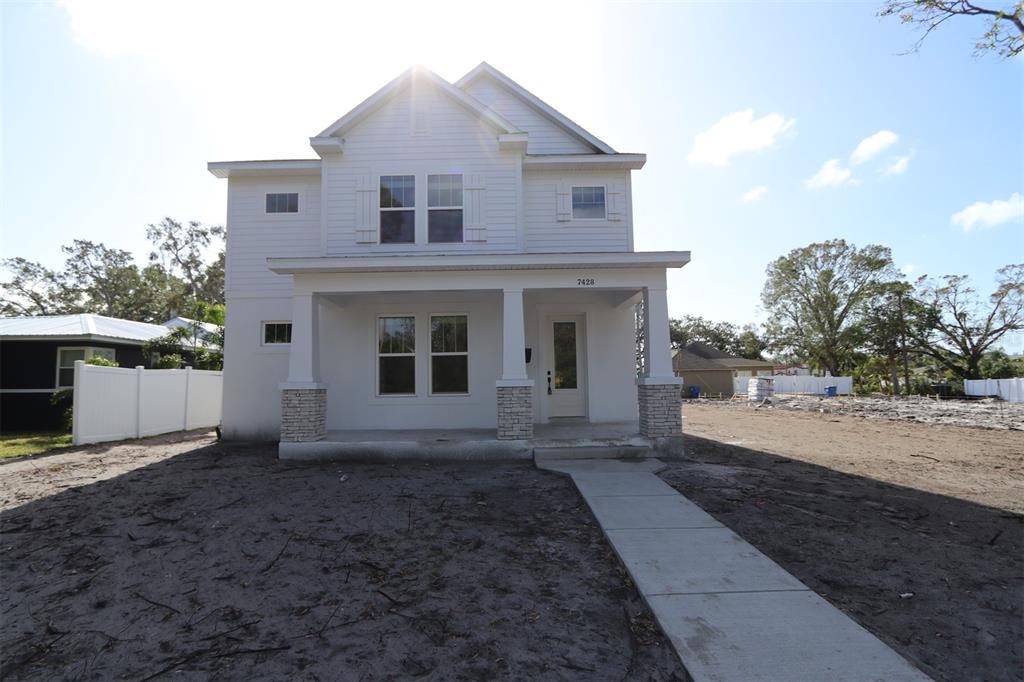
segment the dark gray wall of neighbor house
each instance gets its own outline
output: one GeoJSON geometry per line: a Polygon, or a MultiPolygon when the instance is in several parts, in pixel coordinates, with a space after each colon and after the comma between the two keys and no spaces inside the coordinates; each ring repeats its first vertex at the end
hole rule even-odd
{"type": "Polygon", "coordinates": [[[57,353],[59,347],[79,347],[114,348],[116,361],[123,367],[134,367],[144,363],[140,346],[92,341],[63,339],[56,341],[5,341],[0,344],[0,389],[6,389],[0,396],[0,432],[7,433],[38,430],[54,430],[59,428],[61,414],[67,405],[55,406],[50,404],[51,393],[9,393],[10,389],[52,389],[56,387],[57,353]]]}

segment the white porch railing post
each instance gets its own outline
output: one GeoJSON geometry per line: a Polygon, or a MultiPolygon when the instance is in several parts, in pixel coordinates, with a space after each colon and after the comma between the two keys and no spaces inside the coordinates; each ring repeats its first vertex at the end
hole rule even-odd
{"type": "Polygon", "coordinates": [[[135,408],[135,438],[142,438],[142,415],[141,411],[143,396],[143,388],[142,388],[144,372],[144,367],[140,365],[135,367],[136,373],[135,408]]]}
{"type": "Polygon", "coordinates": [[[81,445],[81,428],[82,420],[80,408],[81,402],[83,369],[85,364],[83,360],[77,360],[74,364],[73,386],[72,423],[72,443],[75,445],[81,445]]]}
{"type": "Polygon", "coordinates": [[[533,438],[533,381],[528,378],[525,360],[525,330],[523,296],[523,289],[504,289],[503,294],[502,360],[502,375],[496,385],[497,401],[497,438],[503,440],[520,440],[533,438]]]}
{"type": "Polygon", "coordinates": [[[525,335],[523,293],[523,289],[504,289],[503,294],[503,353],[502,380],[527,380],[525,358],[525,335]]]}
{"type": "Polygon", "coordinates": [[[292,316],[292,334],[289,349],[289,371],[288,382],[306,384],[319,382],[318,343],[318,302],[315,294],[301,293],[293,295],[292,316]]]}
{"type": "Polygon", "coordinates": [[[653,379],[663,379],[674,380],[671,358],[671,343],[666,288],[644,288],[645,336],[646,376],[653,379]]]}

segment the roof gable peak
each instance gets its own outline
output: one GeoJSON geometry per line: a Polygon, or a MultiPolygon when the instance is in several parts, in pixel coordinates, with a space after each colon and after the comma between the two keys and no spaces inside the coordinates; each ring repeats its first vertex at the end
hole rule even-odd
{"type": "Polygon", "coordinates": [[[593,147],[596,151],[605,154],[617,154],[613,148],[577,124],[487,62],[483,61],[455,83],[455,87],[465,91],[469,84],[482,77],[489,77],[521,100],[529,106],[543,115],[574,137],[593,147]]]}
{"type": "Polygon", "coordinates": [[[429,83],[497,130],[501,134],[517,134],[522,132],[509,121],[461,89],[456,87],[429,69],[419,64],[406,70],[310,140],[315,149],[318,142],[330,138],[340,138],[347,131],[371,115],[393,97],[418,81],[429,83]]]}

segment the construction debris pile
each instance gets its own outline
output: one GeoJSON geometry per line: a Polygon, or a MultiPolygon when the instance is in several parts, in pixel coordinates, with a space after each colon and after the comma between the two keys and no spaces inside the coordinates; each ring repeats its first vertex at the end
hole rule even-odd
{"type": "Polygon", "coordinates": [[[992,398],[968,400],[938,400],[926,397],[897,398],[844,396],[836,398],[806,395],[776,395],[766,401],[757,404],[744,401],[715,403],[741,409],[779,409],[830,414],[844,414],[868,418],[1005,430],[1024,430],[1024,403],[1011,403],[992,398]]]}

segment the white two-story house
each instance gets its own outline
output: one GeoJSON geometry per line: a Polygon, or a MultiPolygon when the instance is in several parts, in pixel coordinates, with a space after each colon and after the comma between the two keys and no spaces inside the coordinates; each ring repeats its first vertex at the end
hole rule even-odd
{"type": "Polygon", "coordinates": [[[408,70],[310,140],[317,159],[209,163],[210,173],[228,180],[226,291],[227,306],[223,425],[226,438],[280,438],[281,456],[298,456],[323,439],[343,441],[346,433],[366,430],[491,429],[497,441],[533,439],[534,425],[567,419],[588,423],[632,423],[639,435],[655,440],[681,434],[679,386],[671,365],[665,271],[688,263],[689,252],[635,252],[630,173],[644,167],[645,154],[619,153],[484,62],[454,84],[421,67],[408,70]],[[638,345],[636,311],[642,301],[641,341],[638,345]]]}

